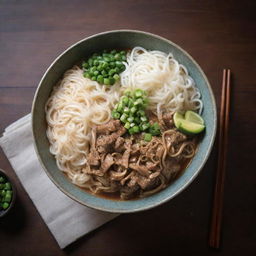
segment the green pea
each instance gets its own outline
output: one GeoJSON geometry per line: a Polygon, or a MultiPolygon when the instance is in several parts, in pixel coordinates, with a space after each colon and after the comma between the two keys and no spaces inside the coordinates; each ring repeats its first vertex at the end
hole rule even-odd
{"type": "Polygon", "coordinates": [[[6,194],[4,198],[4,202],[6,202],[10,203],[12,198],[13,197],[9,194],[6,194]]]}
{"type": "Polygon", "coordinates": [[[2,204],[2,208],[5,210],[9,207],[9,203],[5,202],[2,204]]]}
{"type": "Polygon", "coordinates": [[[5,185],[5,190],[11,190],[11,184],[8,182],[6,182],[5,185]]]}

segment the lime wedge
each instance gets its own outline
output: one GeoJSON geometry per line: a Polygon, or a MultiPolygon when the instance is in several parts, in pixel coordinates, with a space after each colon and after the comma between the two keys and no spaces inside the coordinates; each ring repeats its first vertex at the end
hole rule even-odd
{"type": "Polygon", "coordinates": [[[177,129],[186,134],[191,135],[197,134],[201,132],[205,129],[204,121],[200,115],[193,111],[186,111],[185,116],[178,112],[175,113],[173,117],[174,121],[174,123],[177,129]]]}
{"type": "Polygon", "coordinates": [[[187,111],[186,110],[185,116],[185,120],[195,123],[199,124],[204,125],[204,121],[200,115],[193,111],[189,111],[191,110],[187,111]]]}
{"type": "Polygon", "coordinates": [[[176,127],[177,128],[178,128],[181,121],[184,120],[184,116],[180,113],[179,112],[175,112],[174,116],[173,117],[174,123],[176,127]]]}
{"type": "Polygon", "coordinates": [[[205,129],[205,126],[204,125],[193,122],[191,122],[187,120],[184,119],[179,122],[179,126],[178,129],[182,132],[186,134],[193,135],[193,134],[197,134],[201,132],[205,129]]]}

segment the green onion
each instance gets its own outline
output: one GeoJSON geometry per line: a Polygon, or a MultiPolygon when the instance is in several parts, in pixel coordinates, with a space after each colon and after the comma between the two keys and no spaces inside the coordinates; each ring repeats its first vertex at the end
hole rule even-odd
{"type": "Polygon", "coordinates": [[[152,138],[152,135],[149,133],[145,133],[144,136],[144,140],[148,142],[150,142],[152,138]]]}
{"type": "Polygon", "coordinates": [[[116,74],[112,77],[117,81],[119,81],[120,77],[118,74],[116,74]]]}
{"type": "Polygon", "coordinates": [[[150,126],[150,124],[148,123],[143,123],[142,126],[143,131],[147,130],[150,126]]]}
{"type": "Polygon", "coordinates": [[[139,117],[135,117],[134,120],[137,124],[140,124],[141,121],[139,117]]]}
{"type": "Polygon", "coordinates": [[[110,85],[113,85],[115,83],[115,79],[113,77],[109,77],[110,85]]]}
{"type": "Polygon", "coordinates": [[[117,111],[120,112],[122,112],[124,107],[122,103],[123,102],[120,102],[117,107],[117,111]]]}
{"type": "Polygon", "coordinates": [[[124,109],[124,113],[129,114],[130,110],[128,107],[125,107],[124,109]]]}
{"type": "Polygon", "coordinates": [[[141,117],[146,115],[144,110],[141,110],[141,109],[136,113],[141,116],[141,117]]]}
{"type": "Polygon", "coordinates": [[[135,107],[137,105],[143,104],[143,100],[140,98],[138,98],[134,103],[135,107]]]}
{"type": "Polygon", "coordinates": [[[138,126],[135,126],[133,127],[134,133],[138,133],[140,130],[138,126]]]}
{"type": "Polygon", "coordinates": [[[134,134],[134,132],[133,128],[131,128],[127,131],[129,131],[130,135],[134,134]]]}
{"type": "Polygon", "coordinates": [[[127,96],[131,96],[131,90],[127,89],[124,91],[124,95],[127,96]]]}
{"type": "Polygon", "coordinates": [[[120,121],[124,123],[126,122],[128,115],[124,113],[123,113],[120,118],[120,121]]]}
{"type": "Polygon", "coordinates": [[[124,126],[127,130],[128,129],[130,128],[130,123],[128,122],[126,122],[124,126]]]}
{"type": "Polygon", "coordinates": [[[104,83],[106,85],[110,85],[110,81],[109,78],[104,78],[103,84],[104,83]]]}
{"type": "Polygon", "coordinates": [[[147,117],[145,116],[143,116],[140,118],[142,122],[146,122],[147,121],[147,117]]]}
{"type": "Polygon", "coordinates": [[[97,81],[101,84],[103,84],[104,80],[104,79],[103,75],[98,75],[97,77],[97,81]]]}
{"type": "Polygon", "coordinates": [[[135,97],[138,98],[139,98],[143,96],[143,91],[140,89],[136,89],[134,93],[135,97]]]}
{"type": "Polygon", "coordinates": [[[133,107],[130,109],[131,113],[135,113],[137,110],[137,108],[135,107],[133,107]]]}
{"type": "Polygon", "coordinates": [[[121,113],[115,112],[112,111],[112,117],[115,119],[119,119],[121,115],[119,114],[121,113]]]}
{"type": "Polygon", "coordinates": [[[131,117],[127,118],[127,122],[128,120],[131,124],[134,120],[134,117],[130,116],[131,117]]]}
{"type": "Polygon", "coordinates": [[[129,100],[130,99],[126,96],[123,96],[121,99],[123,104],[126,105],[128,104],[129,100]]]}

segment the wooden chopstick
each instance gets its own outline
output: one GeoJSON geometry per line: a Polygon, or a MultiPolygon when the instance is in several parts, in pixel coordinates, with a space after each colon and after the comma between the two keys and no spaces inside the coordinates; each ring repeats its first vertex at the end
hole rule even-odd
{"type": "Polygon", "coordinates": [[[211,225],[210,236],[209,241],[209,245],[214,248],[220,248],[220,238],[222,218],[223,201],[224,193],[224,186],[226,165],[226,161],[228,141],[229,111],[230,113],[230,70],[223,69],[223,74],[222,89],[220,114],[219,125],[218,158],[218,162],[215,187],[213,205],[211,225]]]}

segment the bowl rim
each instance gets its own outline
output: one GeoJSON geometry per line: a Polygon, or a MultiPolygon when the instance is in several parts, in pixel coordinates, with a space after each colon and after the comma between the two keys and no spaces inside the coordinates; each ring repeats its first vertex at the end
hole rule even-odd
{"type": "Polygon", "coordinates": [[[1,218],[7,215],[13,207],[16,200],[16,188],[13,180],[4,170],[0,168],[0,174],[3,174],[8,180],[11,184],[13,193],[11,202],[7,210],[3,210],[2,213],[1,215],[0,213],[0,218],[1,218]]]}
{"type": "MultiPolygon", "coordinates": [[[[55,185],[59,189],[66,195],[73,200],[79,203],[84,206],[94,209],[106,212],[115,213],[131,213],[143,211],[151,209],[161,205],[167,202],[179,194],[188,187],[199,174],[200,173],[209,157],[213,147],[216,135],[217,127],[217,111],[215,98],[210,84],[204,72],[200,66],[195,60],[188,52],[172,41],[161,36],[148,32],[138,30],[126,29],[120,29],[118,30],[111,30],[98,33],[92,35],[84,38],[76,42],[70,46],[55,58],[50,65],[46,70],[43,75],[39,82],[33,98],[31,112],[31,123],[33,138],[33,143],[35,151],[39,161],[45,172],[50,179],[55,185]],[[120,209],[108,208],[97,206],[87,202],[85,203],[65,190],[60,184],[58,184],[48,171],[42,160],[38,149],[36,143],[36,137],[34,129],[34,122],[35,106],[38,95],[41,85],[48,73],[51,69],[56,63],[64,55],[73,48],[81,43],[90,39],[96,37],[107,34],[115,33],[119,33],[122,32],[135,33],[147,35],[166,42],[167,43],[172,45],[185,54],[194,64],[201,74],[204,79],[206,83],[207,88],[209,92],[213,107],[213,119],[212,136],[210,137],[210,141],[203,159],[200,163],[198,167],[196,172],[188,179],[186,183],[182,184],[172,195],[151,205],[143,206],[131,209],[120,209]]],[[[92,195],[96,197],[98,196],[92,195]]]]}

